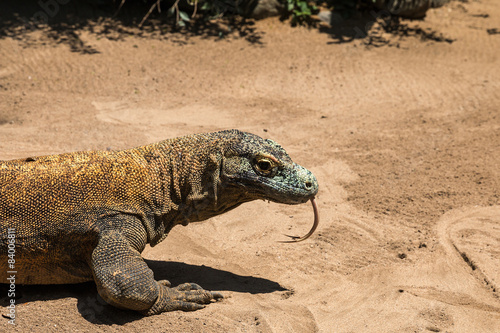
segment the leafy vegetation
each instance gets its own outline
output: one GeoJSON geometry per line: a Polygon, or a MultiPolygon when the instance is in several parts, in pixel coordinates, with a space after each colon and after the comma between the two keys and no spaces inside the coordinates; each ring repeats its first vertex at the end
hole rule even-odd
{"type": "Polygon", "coordinates": [[[284,16],[292,16],[291,23],[292,25],[312,24],[312,15],[318,11],[318,9],[314,3],[306,0],[285,0],[285,11],[284,16]]]}
{"type": "MultiPolygon", "coordinates": [[[[169,7],[167,14],[170,17],[174,17],[176,25],[183,27],[189,22],[199,13],[204,20],[220,18],[224,16],[237,14],[241,15],[248,14],[248,8],[256,5],[259,0],[156,0],[151,2],[152,4],[149,10],[142,20],[140,24],[141,27],[144,23],[153,12],[162,12],[161,7],[169,7]]],[[[314,23],[313,15],[319,12],[319,6],[338,12],[345,18],[353,16],[355,12],[361,8],[372,5],[376,0],[279,0],[283,6],[282,18],[291,18],[291,25],[310,25],[314,23]]],[[[126,0],[122,0],[120,7],[121,7],[126,0]]]]}

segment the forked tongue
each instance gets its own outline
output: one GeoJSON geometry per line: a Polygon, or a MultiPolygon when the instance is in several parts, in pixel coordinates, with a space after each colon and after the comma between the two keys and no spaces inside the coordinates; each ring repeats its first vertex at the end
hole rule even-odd
{"type": "Polygon", "coordinates": [[[319,223],[319,214],[315,198],[311,198],[310,200],[313,207],[314,215],[314,222],[312,227],[308,233],[303,236],[294,236],[286,235],[286,236],[291,238],[291,240],[285,241],[279,241],[282,243],[291,243],[300,242],[305,240],[311,236],[315,231],[319,223]]]}

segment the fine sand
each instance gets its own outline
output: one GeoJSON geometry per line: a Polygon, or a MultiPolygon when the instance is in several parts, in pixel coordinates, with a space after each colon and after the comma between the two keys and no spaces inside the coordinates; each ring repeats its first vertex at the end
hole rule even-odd
{"type": "MultiPolygon", "coordinates": [[[[289,206],[257,201],[205,222],[174,228],[166,240],[142,253],[158,279],[169,279],[173,285],[189,281],[224,294],[224,299],[196,312],[174,312],[148,317],[113,308],[99,298],[94,284],[19,287],[15,328],[0,317],[0,331],[39,332],[66,331],[247,332],[500,332],[500,34],[486,32],[500,27],[500,4],[495,0],[455,2],[429,12],[424,22],[406,22],[411,36],[379,35],[391,42],[381,47],[365,46],[366,39],[342,40],[342,29],[293,28],[275,18],[256,22],[249,31],[220,27],[226,38],[175,33],[163,35],[122,34],[119,29],[104,32],[103,23],[77,28],[65,37],[49,37],[44,29],[0,37],[0,160],[84,150],[130,148],[181,135],[236,128],[278,141],[294,160],[316,173],[321,188],[317,196],[321,217],[320,225],[312,238],[298,244],[283,244],[284,234],[303,235],[312,227],[313,213],[310,205],[289,206]],[[445,37],[440,41],[419,33],[416,28],[445,37]],[[80,44],[68,41],[69,36],[76,37],[80,44]]],[[[2,295],[2,313],[7,315],[6,296],[2,295]]]]}

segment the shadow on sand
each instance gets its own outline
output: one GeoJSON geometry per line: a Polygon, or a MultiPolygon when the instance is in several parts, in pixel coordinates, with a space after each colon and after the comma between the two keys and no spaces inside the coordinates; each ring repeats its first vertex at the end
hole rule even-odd
{"type": "MultiPolygon", "coordinates": [[[[162,12],[153,11],[140,29],[139,24],[147,14],[150,7],[156,0],[135,1],[129,0],[118,10],[121,1],[91,0],[29,0],[23,1],[5,0],[0,2],[0,39],[8,37],[21,41],[24,46],[29,47],[48,42],[68,45],[72,51],[84,54],[93,54],[101,52],[96,48],[87,44],[80,38],[81,32],[88,32],[100,38],[117,41],[125,39],[129,36],[167,40],[181,44],[189,44],[191,37],[211,38],[215,41],[227,40],[228,35],[243,38],[253,45],[263,45],[262,38],[264,33],[256,29],[254,20],[230,15],[226,18],[218,20],[208,20],[202,17],[189,21],[183,29],[175,25],[175,17],[169,17],[165,13],[170,6],[169,0],[162,1],[162,12]],[[43,36],[32,37],[29,32],[40,31],[43,36]]],[[[404,20],[383,10],[365,9],[357,14],[354,19],[344,19],[337,13],[327,13],[328,26],[318,24],[320,32],[328,34],[331,38],[330,44],[340,44],[360,40],[367,46],[398,46],[393,41],[398,38],[415,37],[425,41],[431,41],[452,43],[454,41],[430,29],[422,29],[410,21],[404,20]]]]}
{"type": "Polygon", "coordinates": [[[95,34],[99,38],[106,38],[110,40],[122,40],[129,36],[163,39],[183,44],[188,43],[190,37],[198,36],[204,38],[211,38],[215,40],[223,40],[230,34],[234,34],[246,40],[251,44],[262,44],[261,40],[262,34],[256,31],[254,20],[237,17],[228,18],[223,20],[208,20],[203,18],[192,20],[183,28],[176,26],[174,17],[169,17],[165,13],[169,7],[169,0],[162,2],[163,10],[161,14],[154,10],[140,29],[139,24],[148,12],[151,4],[157,1],[125,1],[123,6],[118,10],[120,1],[78,0],[49,0],[41,1],[29,0],[23,1],[5,0],[0,2],[0,39],[7,37],[18,39],[23,42],[26,47],[31,46],[36,42],[30,39],[29,32],[40,31],[48,41],[67,44],[73,52],[88,54],[99,53],[98,49],[86,44],[79,36],[83,30],[95,34]]]}
{"type": "MultiPolygon", "coordinates": [[[[44,285],[16,286],[16,305],[30,302],[54,300],[71,297],[77,298],[77,311],[87,320],[92,323],[108,325],[117,324],[123,324],[143,318],[138,312],[118,309],[108,304],[99,296],[94,282],[63,285],[44,285]]],[[[264,293],[269,293],[288,290],[278,283],[267,279],[250,276],[242,276],[226,271],[204,266],[191,265],[179,262],[170,262],[150,260],[145,261],[154,272],[156,280],[168,279],[174,286],[187,282],[197,283],[207,290],[222,291],[229,291],[255,294],[264,293]]],[[[6,307],[10,300],[7,296],[8,285],[0,284],[0,306],[6,307]]]]}
{"type": "Polygon", "coordinates": [[[444,42],[451,43],[455,40],[446,37],[434,30],[430,29],[423,29],[418,26],[419,20],[415,20],[403,19],[384,10],[376,10],[372,9],[359,12],[356,18],[344,19],[338,14],[334,13],[328,13],[322,18],[329,24],[320,26],[319,30],[324,33],[328,34],[332,40],[329,44],[339,44],[351,42],[358,40],[363,42],[363,44],[370,47],[391,46],[398,46],[397,39],[412,37],[425,41],[444,42]]]}

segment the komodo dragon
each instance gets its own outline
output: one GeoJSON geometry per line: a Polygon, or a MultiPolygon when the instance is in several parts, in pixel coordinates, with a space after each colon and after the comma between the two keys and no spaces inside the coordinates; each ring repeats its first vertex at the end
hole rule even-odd
{"type": "Polygon", "coordinates": [[[193,283],[186,283],[172,288],[167,280],[156,281],[141,255],[147,243],[155,247],[175,225],[201,221],[230,210],[245,202],[262,199],[288,204],[300,204],[313,199],[318,190],[317,180],[311,172],[293,162],[282,147],[273,141],[236,130],[186,136],[123,151],[87,151],[6,161],[0,161],[0,274],[2,283],[6,283],[8,269],[6,256],[9,238],[8,231],[15,232],[15,246],[16,284],[58,284],[77,283],[94,280],[99,294],[107,302],[117,307],[136,310],[146,315],[176,310],[195,310],[223,296],[219,293],[207,291],[193,283]]]}

